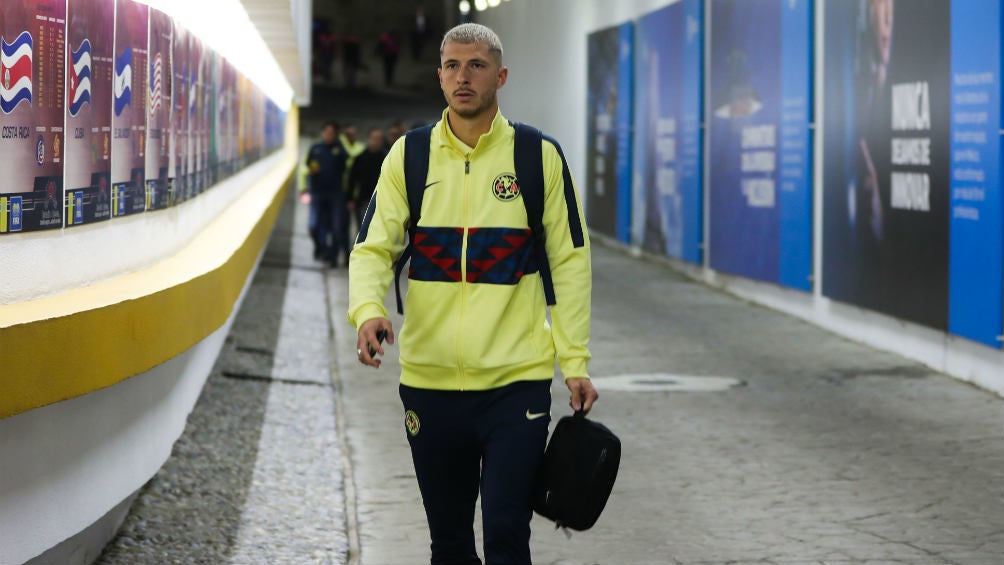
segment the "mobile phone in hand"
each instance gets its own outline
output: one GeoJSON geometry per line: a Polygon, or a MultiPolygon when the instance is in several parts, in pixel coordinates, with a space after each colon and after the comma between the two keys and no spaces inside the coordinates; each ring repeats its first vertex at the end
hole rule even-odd
{"type": "MultiPolygon", "coordinates": [[[[378,342],[382,344],[386,337],[387,333],[385,329],[378,330],[376,335],[378,342]]],[[[376,354],[376,350],[372,347],[374,346],[368,344],[368,353],[371,358],[376,354]]]]}

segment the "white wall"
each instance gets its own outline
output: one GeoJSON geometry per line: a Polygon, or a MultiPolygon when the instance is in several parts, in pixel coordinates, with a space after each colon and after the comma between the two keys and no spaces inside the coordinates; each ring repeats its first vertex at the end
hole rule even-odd
{"type": "MultiPolygon", "coordinates": [[[[587,81],[587,35],[594,31],[623,23],[676,2],[671,0],[512,0],[477,15],[477,21],[493,28],[501,37],[504,47],[504,64],[509,67],[509,80],[500,95],[501,107],[506,117],[536,125],[561,143],[581,194],[585,184],[587,81]]],[[[822,143],[815,143],[814,220],[814,292],[807,294],[756,281],[717,273],[706,267],[697,267],[661,257],[692,277],[742,297],[807,320],[856,341],[898,353],[1004,396],[1004,352],[937,331],[856,307],[835,302],[821,295],[822,217],[822,143]]],[[[816,70],[822,69],[823,10],[816,7],[816,70]]],[[[824,105],[821,73],[816,72],[816,115],[821,117],[824,105]]],[[[817,120],[816,139],[822,139],[821,121],[817,120]]]]}
{"type": "Polygon", "coordinates": [[[503,41],[504,63],[509,69],[509,79],[500,94],[501,110],[507,118],[531,124],[558,140],[563,149],[573,176],[581,193],[585,181],[587,64],[586,35],[592,31],[619,24],[675,2],[668,0],[511,0],[477,15],[478,21],[494,29],[503,41]]]}
{"type": "Polygon", "coordinates": [[[91,393],[0,420],[0,456],[3,462],[0,477],[0,565],[22,564],[66,539],[83,531],[145,484],[170,456],[173,444],[183,432],[187,418],[199,396],[255,273],[253,269],[226,324],[185,352],[144,373],[91,393]]]}

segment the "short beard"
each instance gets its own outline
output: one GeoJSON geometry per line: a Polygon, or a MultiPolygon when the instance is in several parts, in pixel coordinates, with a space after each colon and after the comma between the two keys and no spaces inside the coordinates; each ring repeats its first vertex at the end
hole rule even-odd
{"type": "Polygon", "coordinates": [[[475,118],[488,111],[491,107],[493,102],[496,98],[494,94],[489,99],[485,100],[483,99],[479,100],[480,104],[473,108],[458,108],[447,102],[453,112],[460,117],[467,119],[475,118]]]}

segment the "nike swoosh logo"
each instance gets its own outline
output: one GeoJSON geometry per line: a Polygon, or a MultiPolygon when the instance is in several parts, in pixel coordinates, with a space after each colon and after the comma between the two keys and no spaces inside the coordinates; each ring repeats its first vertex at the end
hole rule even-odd
{"type": "Polygon", "coordinates": [[[525,415],[527,420],[534,420],[543,417],[547,415],[547,412],[536,413],[532,413],[528,410],[527,410],[525,415]]]}
{"type": "Polygon", "coordinates": [[[424,188],[427,189],[432,186],[442,181],[436,181],[426,184],[424,188]]]}

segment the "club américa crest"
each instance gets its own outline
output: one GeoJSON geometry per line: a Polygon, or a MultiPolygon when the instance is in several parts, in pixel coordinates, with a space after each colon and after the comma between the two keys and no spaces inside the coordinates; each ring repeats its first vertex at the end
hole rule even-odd
{"type": "Polygon", "coordinates": [[[420,421],[415,411],[408,410],[405,415],[405,426],[407,431],[412,437],[417,436],[420,430],[420,421]]]}
{"type": "Polygon", "coordinates": [[[516,199],[520,195],[520,191],[515,174],[509,173],[502,173],[496,177],[492,185],[492,190],[495,197],[502,201],[511,201],[516,199]]]}

